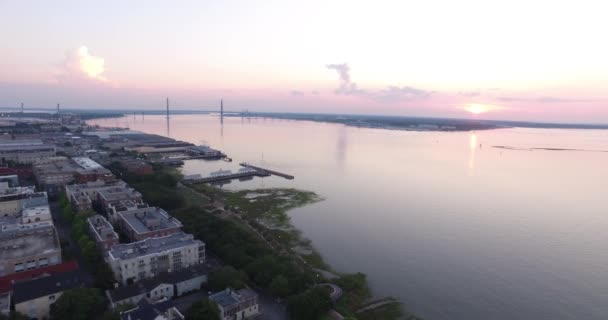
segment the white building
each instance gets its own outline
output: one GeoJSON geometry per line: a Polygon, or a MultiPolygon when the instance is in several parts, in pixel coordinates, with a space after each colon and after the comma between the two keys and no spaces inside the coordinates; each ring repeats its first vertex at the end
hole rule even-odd
{"type": "Polygon", "coordinates": [[[136,283],[111,289],[106,291],[106,295],[112,309],[124,304],[137,304],[143,299],[148,299],[154,301],[158,301],[162,299],[172,299],[183,295],[187,293],[200,290],[202,285],[207,282],[208,268],[203,264],[199,264],[182,270],[170,273],[162,273],[156,277],[142,280],[136,283]]]}
{"type": "Polygon", "coordinates": [[[8,217],[12,216],[14,217],[19,216],[24,208],[37,206],[48,205],[48,198],[46,192],[36,192],[35,187],[17,187],[9,188],[7,182],[0,182],[0,217],[8,217]]]}
{"type": "Polygon", "coordinates": [[[143,279],[155,277],[161,273],[178,271],[191,266],[204,263],[205,259],[205,245],[202,241],[194,239],[192,235],[183,232],[179,232],[164,237],[156,238],[149,238],[142,241],[126,244],[119,244],[112,247],[108,254],[107,261],[114,273],[116,280],[123,284],[129,284],[143,279]]]}
{"type": "Polygon", "coordinates": [[[211,295],[210,294],[209,299],[215,302],[218,306],[220,310],[220,316],[222,320],[238,320],[245,319],[259,315],[258,296],[252,289],[245,288],[235,291],[229,288],[211,295]]]}

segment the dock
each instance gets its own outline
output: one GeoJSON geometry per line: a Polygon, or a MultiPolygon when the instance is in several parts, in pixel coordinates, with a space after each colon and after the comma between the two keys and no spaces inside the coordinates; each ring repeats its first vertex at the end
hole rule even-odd
{"type": "Polygon", "coordinates": [[[244,172],[240,172],[223,175],[203,177],[199,175],[192,176],[183,178],[185,182],[194,183],[212,183],[230,180],[239,179],[243,179],[252,178],[256,176],[259,177],[266,177],[271,175],[270,173],[263,171],[256,170],[254,171],[244,172]]]}
{"type": "Polygon", "coordinates": [[[292,175],[287,174],[263,168],[256,166],[244,162],[239,164],[241,166],[254,169],[260,172],[265,172],[269,174],[270,175],[275,175],[289,180],[293,180],[295,177],[292,175]]]}

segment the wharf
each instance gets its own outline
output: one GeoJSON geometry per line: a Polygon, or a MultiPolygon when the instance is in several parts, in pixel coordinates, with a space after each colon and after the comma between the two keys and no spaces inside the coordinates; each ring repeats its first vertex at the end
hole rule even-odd
{"type": "Polygon", "coordinates": [[[270,174],[285,178],[286,179],[293,180],[295,177],[292,175],[287,174],[263,168],[256,166],[244,162],[239,164],[241,165],[239,166],[243,166],[243,167],[255,169],[255,170],[268,173],[270,176],[270,174]]]}
{"type": "Polygon", "coordinates": [[[184,182],[195,183],[211,183],[224,181],[236,179],[241,179],[252,178],[255,176],[262,177],[266,177],[271,175],[270,173],[262,171],[256,170],[257,171],[240,172],[223,175],[203,177],[199,175],[184,178],[184,182]]]}

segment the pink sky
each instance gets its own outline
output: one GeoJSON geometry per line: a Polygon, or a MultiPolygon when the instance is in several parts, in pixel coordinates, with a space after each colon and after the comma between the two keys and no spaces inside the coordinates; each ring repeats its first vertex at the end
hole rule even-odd
{"type": "Polygon", "coordinates": [[[0,107],[17,107],[21,101],[30,107],[54,107],[58,101],[66,108],[163,108],[164,97],[170,96],[175,108],[204,109],[216,107],[220,98],[226,100],[226,109],[289,112],[355,113],[447,117],[472,117],[521,120],[608,123],[608,46],[603,39],[608,28],[601,2],[519,1],[427,1],[420,3],[389,1],[366,3],[309,1],[305,3],[284,1],[229,1],[212,4],[195,1],[182,2],[178,5],[161,1],[139,2],[108,1],[99,3],[0,1],[0,35],[6,46],[0,53],[0,107]],[[485,111],[475,116],[465,110],[485,111]]]}

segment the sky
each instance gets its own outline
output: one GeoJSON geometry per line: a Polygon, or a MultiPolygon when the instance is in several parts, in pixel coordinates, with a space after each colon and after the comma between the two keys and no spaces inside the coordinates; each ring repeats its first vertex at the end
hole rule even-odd
{"type": "Polygon", "coordinates": [[[608,20],[604,17],[608,5],[599,1],[518,1],[471,0],[449,1],[318,1],[255,1],[60,1],[0,0],[0,107],[15,108],[22,102],[29,108],[54,108],[58,102],[65,108],[124,109],[163,109],[165,97],[169,96],[175,109],[216,109],[223,98],[225,109],[282,112],[343,113],[572,122],[608,123],[608,20]]]}

